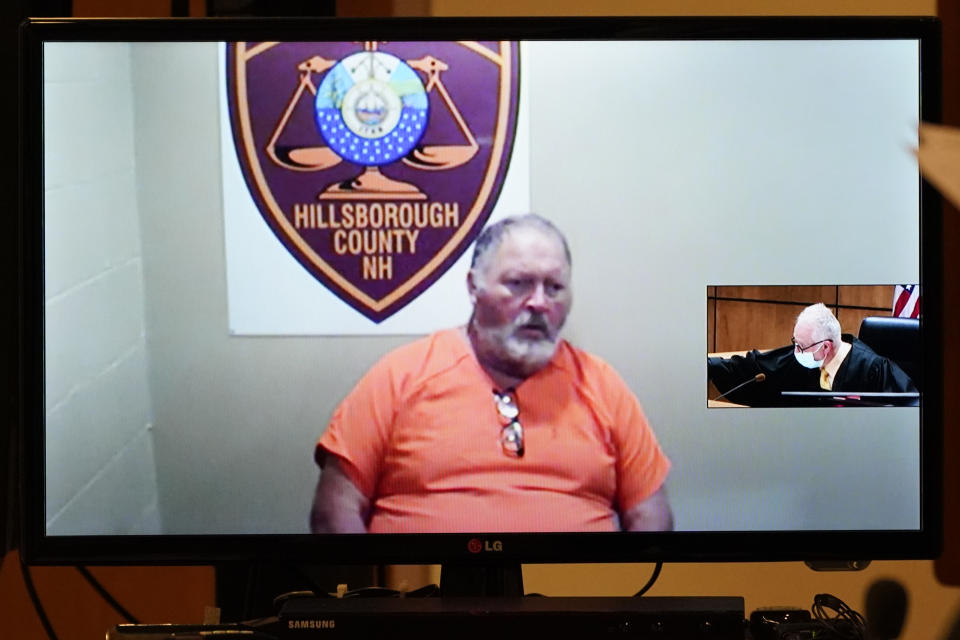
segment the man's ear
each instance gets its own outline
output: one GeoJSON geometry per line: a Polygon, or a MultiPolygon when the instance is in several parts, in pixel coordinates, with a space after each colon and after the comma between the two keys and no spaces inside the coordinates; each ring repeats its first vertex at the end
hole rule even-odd
{"type": "Polygon", "coordinates": [[[473,270],[469,269],[467,275],[467,284],[468,294],[472,305],[476,305],[477,292],[478,288],[473,270]]]}

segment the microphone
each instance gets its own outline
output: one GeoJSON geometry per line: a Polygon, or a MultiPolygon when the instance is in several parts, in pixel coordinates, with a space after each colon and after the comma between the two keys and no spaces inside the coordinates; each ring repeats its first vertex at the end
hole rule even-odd
{"type": "Polygon", "coordinates": [[[747,380],[737,385],[725,392],[712,399],[713,400],[718,400],[735,391],[751,383],[756,382],[761,382],[765,380],[766,376],[764,373],[757,373],[754,377],[747,380]]]}
{"type": "Polygon", "coordinates": [[[867,590],[865,609],[867,624],[867,637],[871,640],[893,640],[900,635],[906,616],[908,600],[907,592],[899,581],[889,579],[881,579],[873,583],[867,590]]]}

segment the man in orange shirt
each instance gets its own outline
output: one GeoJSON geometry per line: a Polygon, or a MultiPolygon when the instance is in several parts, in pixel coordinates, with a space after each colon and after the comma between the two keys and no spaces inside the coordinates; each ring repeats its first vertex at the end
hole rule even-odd
{"type": "Polygon", "coordinates": [[[672,529],[672,515],[663,484],[670,466],[630,389],[607,363],[558,337],[571,305],[571,259],[566,239],[552,223],[536,215],[506,218],[486,228],[477,239],[467,284],[474,311],[465,327],[438,332],[389,353],[368,372],[335,411],[315,450],[322,469],[311,513],[311,530],[317,533],[405,532],[646,531],[672,529]]]}

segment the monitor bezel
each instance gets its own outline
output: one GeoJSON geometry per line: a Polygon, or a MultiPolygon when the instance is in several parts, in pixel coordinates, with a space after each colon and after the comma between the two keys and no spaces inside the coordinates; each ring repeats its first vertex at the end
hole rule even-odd
{"type": "MultiPolygon", "coordinates": [[[[852,560],[933,558],[942,544],[942,468],[943,384],[925,387],[920,409],[921,461],[920,530],[686,532],[597,534],[577,533],[292,535],[50,536],[45,531],[44,489],[43,176],[43,50],[44,42],[91,41],[116,42],[274,40],[349,40],[556,39],[749,40],[910,38],[920,41],[921,120],[936,123],[940,117],[940,23],[933,17],[732,17],[686,18],[582,17],[560,18],[249,19],[30,19],[21,26],[19,249],[19,426],[22,436],[21,463],[22,546],[28,562],[42,564],[183,563],[198,564],[250,559],[331,564],[413,563],[726,561],[852,560]],[[501,542],[480,554],[468,551],[469,541],[501,542]]],[[[921,280],[925,309],[921,324],[925,381],[942,381],[942,284],[941,209],[939,195],[920,176],[921,280]]]]}

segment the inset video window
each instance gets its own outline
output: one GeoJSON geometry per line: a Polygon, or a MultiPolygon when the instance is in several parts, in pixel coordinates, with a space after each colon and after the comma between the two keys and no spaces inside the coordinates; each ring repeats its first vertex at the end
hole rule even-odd
{"type": "Polygon", "coordinates": [[[707,379],[707,401],[710,408],[751,407],[852,407],[917,406],[922,385],[922,355],[920,347],[920,291],[918,285],[886,285],[709,286],[707,290],[707,379]]]}

